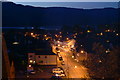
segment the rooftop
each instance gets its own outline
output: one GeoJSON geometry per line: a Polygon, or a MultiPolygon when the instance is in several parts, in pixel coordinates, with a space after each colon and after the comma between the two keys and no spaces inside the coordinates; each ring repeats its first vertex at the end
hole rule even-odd
{"type": "Polygon", "coordinates": [[[47,50],[37,49],[33,50],[30,50],[29,53],[35,53],[37,55],[57,55],[51,51],[47,50]]]}

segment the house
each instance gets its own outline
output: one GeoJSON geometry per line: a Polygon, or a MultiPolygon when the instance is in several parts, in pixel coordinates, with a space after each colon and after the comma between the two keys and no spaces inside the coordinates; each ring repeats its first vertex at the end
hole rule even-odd
{"type": "Polygon", "coordinates": [[[50,51],[44,50],[35,50],[29,53],[28,54],[28,64],[32,64],[43,65],[57,65],[57,55],[54,53],[50,51]]]}

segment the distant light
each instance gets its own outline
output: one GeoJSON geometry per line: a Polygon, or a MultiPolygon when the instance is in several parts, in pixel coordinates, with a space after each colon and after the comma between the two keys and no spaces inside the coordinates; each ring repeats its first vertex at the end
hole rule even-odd
{"type": "Polygon", "coordinates": [[[34,33],[31,33],[32,36],[34,33]]]}
{"type": "Polygon", "coordinates": [[[19,44],[19,42],[13,42],[14,46],[15,45],[19,44]]]}
{"type": "Polygon", "coordinates": [[[58,76],[58,74],[55,74],[55,76],[58,76]]]}
{"type": "Polygon", "coordinates": [[[61,41],[56,41],[59,43],[61,41]]]}
{"type": "Polygon", "coordinates": [[[106,42],[110,42],[108,39],[106,42]]]}
{"type": "Polygon", "coordinates": [[[110,32],[109,28],[107,31],[110,32]]]}
{"type": "Polygon", "coordinates": [[[63,32],[58,32],[61,34],[63,32]]]}
{"type": "Polygon", "coordinates": [[[79,62],[79,60],[76,61],[79,62]]]}
{"type": "Polygon", "coordinates": [[[69,38],[65,38],[68,40],[69,40],[69,38]]]}
{"type": "Polygon", "coordinates": [[[76,60],[78,59],[73,59],[76,60]]]}
{"type": "Polygon", "coordinates": [[[48,38],[45,39],[48,40],[48,38]]]}
{"type": "Polygon", "coordinates": [[[100,63],[103,61],[99,60],[100,63]]]}
{"type": "Polygon", "coordinates": [[[46,37],[48,35],[43,35],[46,37]]]}
{"type": "Polygon", "coordinates": [[[60,47],[60,44],[57,45],[60,47]]]}
{"type": "Polygon", "coordinates": [[[103,34],[104,33],[100,33],[101,37],[103,34]]]}
{"type": "Polygon", "coordinates": [[[34,29],[34,27],[31,28],[34,29]]]}
{"type": "Polygon", "coordinates": [[[76,36],[73,37],[76,38],[76,36]]]}
{"type": "Polygon", "coordinates": [[[77,68],[77,66],[74,67],[77,68]]]}
{"type": "Polygon", "coordinates": [[[71,48],[74,48],[74,45],[72,45],[71,48]]]}
{"type": "Polygon", "coordinates": [[[74,56],[71,57],[74,58],[74,56]]]}
{"type": "Polygon", "coordinates": [[[98,32],[97,35],[99,35],[98,32]]]}
{"type": "Polygon", "coordinates": [[[112,32],[117,32],[115,30],[112,32]]]}
{"type": "Polygon", "coordinates": [[[30,67],[31,67],[31,65],[27,66],[30,67]]]}
{"type": "Polygon", "coordinates": [[[74,34],[77,35],[77,33],[74,34]]]}
{"type": "Polygon", "coordinates": [[[59,52],[60,52],[60,50],[56,51],[59,52]]]}
{"type": "Polygon", "coordinates": [[[83,46],[82,44],[81,47],[83,46]]]}
{"type": "Polygon", "coordinates": [[[117,32],[116,36],[120,35],[118,34],[117,32]]]}
{"type": "Polygon", "coordinates": [[[88,30],[86,31],[89,33],[92,31],[88,30]]]}
{"type": "Polygon", "coordinates": [[[82,50],[79,52],[84,53],[84,51],[82,50]]]}
{"type": "Polygon", "coordinates": [[[35,63],[35,61],[32,62],[35,63]]]}
{"type": "Polygon", "coordinates": [[[30,64],[31,63],[34,61],[30,60],[30,64]]]}
{"type": "Polygon", "coordinates": [[[110,29],[106,30],[104,31],[106,32],[110,32],[110,29]]]}
{"type": "Polygon", "coordinates": [[[58,37],[58,35],[54,35],[57,37],[58,37]]]}
{"type": "Polygon", "coordinates": [[[31,36],[35,38],[36,36],[35,35],[31,36]]]}
{"type": "Polygon", "coordinates": [[[109,53],[111,51],[108,49],[107,48],[106,53],[109,53]]]}

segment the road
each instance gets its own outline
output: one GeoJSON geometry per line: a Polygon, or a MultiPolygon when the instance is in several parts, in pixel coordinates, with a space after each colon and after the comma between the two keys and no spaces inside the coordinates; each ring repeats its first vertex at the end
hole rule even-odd
{"type": "Polygon", "coordinates": [[[63,59],[65,63],[66,64],[61,66],[64,68],[64,69],[67,76],[67,78],[89,78],[87,71],[87,69],[80,63],[79,63],[76,61],[70,56],[69,57],[69,52],[62,52],[60,53],[63,58],[63,59]]]}
{"type": "MultiPolygon", "coordinates": [[[[86,68],[82,65],[83,64],[79,62],[81,61],[78,62],[74,59],[72,57],[72,52],[70,51],[70,47],[66,47],[66,49],[64,46],[64,48],[61,46],[55,46],[53,43],[52,48],[54,53],[58,52],[56,51],[56,47],[60,49],[60,53],[58,53],[62,56],[65,63],[65,65],[61,65],[61,63],[58,58],[58,66],[64,67],[63,68],[67,76],[67,78],[89,78],[88,71],[87,73],[87,68],[86,68]]],[[[69,44],[72,45],[74,45],[74,43],[69,44]]],[[[82,55],[81,58],[83,57],[82,55]]]]}

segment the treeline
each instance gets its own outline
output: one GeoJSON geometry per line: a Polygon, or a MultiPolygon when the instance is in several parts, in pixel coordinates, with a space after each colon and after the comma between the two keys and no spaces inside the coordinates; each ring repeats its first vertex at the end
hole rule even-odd
{"type": "Polygon", "coordinates": [[[120,59],[119,51],[120,47],[116,47],[112,48],[112,49],[111,51],[107,53],[104,48],[103,45],[102,45],[98,43],[99,44],[94,44],[93,49],[95,50],[96,54],[88,54],[88,57],[86,61],[83,61],[83,64],[86,65],[84,66],[88,68],[88,72],[91,78],[96,78],[107,79],[111,78],[112,80],[116,80],[120,79],[120,70],[119,65],[120,67],[120,61],[119,63],[120,59]]]}

